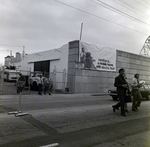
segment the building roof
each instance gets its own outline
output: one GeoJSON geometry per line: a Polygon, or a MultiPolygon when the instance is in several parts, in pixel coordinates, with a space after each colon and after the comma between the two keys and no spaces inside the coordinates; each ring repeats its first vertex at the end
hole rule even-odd
{"type": "Polygon", "coordinates": [[[4,58],[11,58],[9,55],[4,58]]]}
{"type": "Polygon", "coordinates": [[[25,58],[27,55],[28,59],[28,63],[39,62],[40,61],[55,60],[59,60],[61,56],[61,52],[65,49],[68,48],[68,44],[66,44],[61,47],[61,48],[49,50],[41,52],[39,52],[31,54],[26,55],[25,58]]]}

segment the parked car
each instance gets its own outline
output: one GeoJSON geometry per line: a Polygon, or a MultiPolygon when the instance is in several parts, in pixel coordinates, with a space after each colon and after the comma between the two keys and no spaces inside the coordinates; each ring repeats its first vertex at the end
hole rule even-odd
{"type": "MultiPolygon", "coordinates": [[[[150,84],[147,84],[143,85],[140,89],[141,94],[143,99],[149,100],[150,98],[150,84]]],[[[119,98],[117,94],[116,90],[108,90],[109,95],[114,99],[112,100],[118,100],[119,98]]]]}
{"type": "Polygon", "coordinates": [[[147,101],[148,100],[150,99],[150,84],[147,84],[143,85],[140,89],[141,94],[144,99],[145,97],[147,101]]]}
{"type": "Polygon", "coordinates": [[[119,98],[117,94],[117,91],[115,90],[108,90],[109,95],[114,99],[112,100],[118,100],[119,98]]]}

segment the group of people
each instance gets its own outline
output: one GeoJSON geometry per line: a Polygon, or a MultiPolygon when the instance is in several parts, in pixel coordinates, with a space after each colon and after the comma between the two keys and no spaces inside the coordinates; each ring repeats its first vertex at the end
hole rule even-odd
{"type": "Polygon", "coordinates": [[[115,79],[114,85],[117,89],[117,93],[119,98],[119,102],[115,105],[112,106],[113,108],[114,113],[116,109],[118,110],[120,106],[121,108],[121,115],[126,117],[126,114],[124,113],[129,113],[128,109],[127,108],[127,99],[126,101],[127,97],[129,97],[132,93],[133,98],[132,103],[132,111],[136,112],[137,110],[138,112],[141,103],[142,97],[140,92],[139,89],[143,84],[144,83],[139,83],[139,76],[141,76],[137,73],[135,74],[130,86],[126,79],[125,71],[123,68],[119,69],[119,74],[115,79]]]}
{"type": "Polygon", "coordinates": [[[49,93],[49,95],[51,95],[53,84],[52,80],[48,78],[50,77],[48,75],[44,75],[46,76],[44,77],[43,78],[41,74],[38,79],[38,94],[41,95],[42,95],[42,90],[43,88],[43,92],[44,94],[49,93]]]}

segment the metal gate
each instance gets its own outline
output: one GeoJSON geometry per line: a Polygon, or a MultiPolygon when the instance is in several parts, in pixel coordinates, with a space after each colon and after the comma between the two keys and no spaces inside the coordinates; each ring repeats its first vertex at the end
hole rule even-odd
{"type": "Polygon", "coordinates": [[[53,82],[53,92],[56,93],[54,92],[58,93],[62,93],[63,92],[64,93],[67,86],[67,74],[65,69],[62,71],[57,71],[55,68],[52,73],[51,71],[50,73],[50,77],[53,82]]]}
{"type": "MultiPolygon", "coordinates": [[[[54,70],[52,72],[48,73],[50,78],[51,79],[53,83],[53,87],[52,92],[55,93],[63,93],[68,91],[66,91],[67,85],[67,77],[68,75],[65,68],[63,71],[57,71],[57,70],[55,67],[54,70]]],[[[9,75],[6,75],[6,68],[5,70],[3,66],[0,69],[0,94],[9,95],[13,95],[17,94],[17,89],[16,84],[17,74],[15,79],[15,77],[13,77],[14,79],[12,82],[9,78],[9,75]]],[[[36,91],[32,91],[30,88],[30,82],[29,78],[31,77],[34,72],[31,72],[31,70],[26,71],[20,70],[18,71],[20,72],[24,75],[26,79],[26,83],[25,88],[23,92],[23,93],[27,94],[31,94],[36,93],[34,94],[38,93],[36,91]]],[[[44,76],[44,73],[43,74],[44,76]]]]}

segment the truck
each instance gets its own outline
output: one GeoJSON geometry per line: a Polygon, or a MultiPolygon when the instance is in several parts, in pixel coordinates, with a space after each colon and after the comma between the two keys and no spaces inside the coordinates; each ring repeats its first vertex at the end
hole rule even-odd
{"type": "Polygon", "coordinates": [[[4,81],[14,81],[15,82],[19,77],[20,71],[15,70],[5,69],[4,72],[4,81]]]}
{"type": "Polygon", "coordinates": [[[30,85],[30,89],[33,90],[38,90],[39,78],[41,75],[43,79],[43,74],[40,72],[32,72],[30,77],[28,78],[28,82],[30,85]]]}

